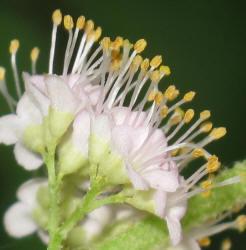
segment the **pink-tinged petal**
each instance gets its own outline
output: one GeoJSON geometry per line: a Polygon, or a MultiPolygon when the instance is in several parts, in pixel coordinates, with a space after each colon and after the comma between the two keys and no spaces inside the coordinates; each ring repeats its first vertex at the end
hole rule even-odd
{"type": "Polygon", "coordinates": [[[96,105],[98,102],[100,95],[101,91],[99,86],[95,86],[96,88],[88,93],[89,98],[92,105],[96,105]]]}
{"type": "Polygon", "coordinates": [[[7,116],[0,117],[0,143],[3,143],[7,145],[15,144],[19,139],[21,136],[23,129],[23,125],[20,120],[16,115],[10,114],[12,115],[5,115],[7,116]]]}
{"type": "Polygon", "coordinates": [[[171,241],[174,246],[178,244],[182,239],[182,229],[180,221],[178,219],[166,216],[166,220],[168,229],[169,230],[169,234],[171,241]]]}
{"type": "Polygon", "coordinates": [[[133,142],[131,136],[132,138],[132,128],[130,127],[122,126],[118,126],[112,129],[112,144],[111,146],[112,150],[124,157],[127,157],[131,151],[132,150],[133,142]]]}
{"type": "Polygon", "coordinates": [[[44,244],[48,245],[49,241],[49,234],[46,232],[42,230],[38,230],[38,235],[44,244]]]}
{"type": "Polygon", "coordinates": [[[92,119],[91,126],[91,133],[92,133],[107,141],[109,141],[111,137],[111,124],[109,119],[107,115],[98,115],[92,119]]]}
{"type": "Polygon", "coordinates": [[[14,149],[14,151],[15,157],[19,165],[23,166],[26,170],[35,170],[39,168],[43,163],[43,161],[41,157],[37,154],[32,152],[26,148],[23,144],[18,142],[15,146],[14,149]]]}
{"type": "Polygon", "coordinates": [[[53,75],[52,76],[48,76],[45,80],[46,86],[47,86],[48,94],[50,98],[52,107],[56,110],[61,112],[76,113],[77,107],[79,103],[77,98],[76,97],[72,92],[67,83],[60,77],[53,75]]]}
{"type": "Polygon", "coordinates": [[[42,123],[42,120],[43,118],[40,111],[33,101],[31,97],[26,93],[24,93],[17,105],[17,109],[16,111],[17,115],[21,120],[24,123],[22,124],[31,125],[37,125],[42,123]]]}
{"type": "Polygon", "coordinates": [[[129,111],[130,110],[124,107],[120,107],[122,108],[116,107],[118,108],[113,108],[112,111],[112,117],[116,126],[117,124],[118,126],[123,124],[127,117],[131,115],[131,112],[129,111]]]}
{"type": "Polygon", "coordinates": [[[149,185],[148,184],[144,179],[144,178],[137,173],[132,167],[126,167],[126,171],[135,189],[140,190],[147,190],[149,189],[149,185]]]}
{"type": "Polygon", "coordinates": [[[156,215],[160,217],[160,218],[164,218],[166,211],[167,198],[167,194],[166,192],[161,190],[157,190],[155,193],[155,197],[154,200],[155,198],[156,211],[156,215]]]}
{"type": "Polygon", "coordinates": [[[171,240],[174,246],[175,245],[176,245],[181,241],[182,237],[182,227],[180,221],[182,219],[186,212],[187,208],[187,201],[183,201],[183,202],[169,208],[168,209],[167,214],[165,218],[166,219],[169,232],[171,240]]]}
{"type": "Polygon", "coordinates": [[[19,238],[26,236],[33,233],[37,230],[37,226],[34,222],[31,216],[31,212],[29,207],[21,202],[17,202],[12,205],[7,211],[4,216],[4,223],[6,230],[12,237],[19,238]]]}
{"type": "Polygon", "coordinates": [[[168,171],[156,168],[157,169],[152,169],[142,172],[142,174],[143,178],[147,181],[152,188],[156,189],[160,189],[167,192],[174,192],[179,186],[178,174],[177,171],[173,170],[172,171],[168,171]]]}
{"type": "Polygon", "coordinates": [[[47,179],[43,178],[35,178],[28,181],[27,181],[20,186],[17,191],[17,198],[25,204],[31,208],[31,207],[35,207],[36,203],[36,197],[38,189],[43,185],[48,185],[48,183],[47,179]]]}
{"type": "Polygon", "coordinates": [[[30,74],[26,72],[22,72],[24,73],[22,74],[26,90],[27,90],[28,85],[32,83],[32,84],[36,86],[35,87],[45,95],[47,95],[47,90],[45,82],[44,83],[45,76],[41,75],[30,75],[30,74]]]}
{"type": "Polygon", "coordinates": [[[88,146],[90,131],[90,118],[89,114],[87,110],[83,110],[77,115],[73,123],[73,131],[72,136],[73,146],[79,151],[86,157],[88,156],[88,146]]]}
{"type": "Polygon", "coordinates": [[[23,78],[25,79],[26,87],[26,92],[41,112],[43,116],[47,116],[49,112],[50,102],[50,101],[46,95],[34,84],[32,82],[30,78],[31,78],[27,73],[23,73],[23,78]]]}

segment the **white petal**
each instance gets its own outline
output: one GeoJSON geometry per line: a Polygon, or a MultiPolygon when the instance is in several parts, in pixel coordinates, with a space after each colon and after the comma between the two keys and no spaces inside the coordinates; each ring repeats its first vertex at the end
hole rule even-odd
{"type": "Polygon", "coordinates": [[[48,185],[48,183],[47,179],[43,178],[34,178],[24,183],[18,188],[17,193],[17,198],[24,203],[32,208],[35,207],[36,203],[36,198],[37,192],[40,186],[44,185],[48,185]]]}
{"type": "Polygon", "coordinates": [[[99,222],[93,219],[87,218],[86,218],[83,223],[82,225],[84,229],[86,232],[86,237],[88,240],[92,238],[92,237],[101,233],[102,229],[102,227],[99,222]]]}
{"type": "Polygon", "coordinates": [[[77,115],[73,123],[73,131],[72,136],[73,146],[79,151],[84,155],[82,156],[88,157],[88,143],[90,132],[90,119],[89,112],[85,110],[84,110],[77,115]]]}
{"type": "Polygon", "coordinates": [[[61,112],[75,113],[76,110],[78,105],[78,101],[66,82],[61,78],[57,76],[53,75],[46,78],[45,81],[50,99],[51,100],[51,104],[54,109],[61,112]]]}
{"type": "Polygon", "coordinates": [[[94,134],[107,141],[109,141],[111,137],[111,126],[110,121],[107,115],[99,115],[92,119],[91,128],[91,132],[94,134]]]}
{"type": "Polygon", "coordinates": [[[161,190],[157,190],[155,193],[155,199],[156,211],[156,215],[162,218],[164,218],[166,211],[167,198],[167,194],[166,192],[161,190]]]}
{"type": "Polygon", "coordinates": [[[176,245],[181,241],[182,237],[182,229],[180,221],[185,214],[185,213],[187,209],[187,203],[188,202],[184,201],[183,202],[176,205],[172,207],[168,208],[166,219],[169,232],[171,240],[174,246],[175,245],[176,245]]]}
{"type": "Polygon", "coordinates": [[[93,211],[88,215],[90,219],[96,220],[96,221],[100,223],[101,226],[104,226],[108,224],[112,218],[114,214],[111,207],[109,206],[103,206],[99,208],[98,208],[93,211]]]}
{"type": "Polygon", "coordinates": [[[41,239],[44,244],[48,245],[49,241],[49,234],[46,232],[42,230],[38,230],[38,235],[41,239]]]}
{"type": "Polygon", "coordinates": [[[15,157],[19,165],[23,166],[26,170],[34,170],[40,167],[43,163],[43,161],[41,157],[37,154],[32,152],[25,147],[22,143],[19,142],[15,144],[14,151],[15,157]]]}
{"type": "Polygon", "coordinates": [[[22,74],[26,90],[27,90],[29,84],[31,83],[35,85],[35,87],[45,95],[47,95],[47,90],[45,82],[44,83],[45,76],[41,75],[30,75],[30,74],[26,72],[22,72],[24,73],[22,74]]]}
{"type": "Polygon", "coordinates": [[[3,143],[7,145],[15,144],[19,139],[22,133],[23,129],[23,125],[20,120],[16,115],[10,114],[12,115],[7,115],[0,118],[0,143],[3,143]]]}
{"type": "Polygon", "coordinates": [[[24,93],[17,105],[17,111],[16,111],[18,116],[22,121],[24,124],[29,125],[34,125],[41,124],[43,118],[40,111],[35,104],[31,98],[26,94],[28,93],[24,93]]]}
{"type": "Polygon", "coordinates": [[[167,192],[174,192],[179,186],[178,175],[176,171],[174,170],[170,171],[159,169],[154,169],[146,171],[145,171],[141,174],[150,185],[152,187],[156,189],[160,189],[167,192]]]}
{"type": "Polygon", "coordinates": [[[21,202],[17,202],[12,205],[7,211],[4,216],[4,223],[6,230],[9,234],[10,235],[16,238],[20,238],[28,235],[34,233],[37,229],[37,227],[33,220],[31,216],[31,212],[28,206],[27,206],[21,202]]]}
{"type": "Polygon", "coordinates": [[[169,231],[169,235],[173,245],[176,245],[181,241],[182,237],[182,233],[181,235],[182,229],[181,224],[179,220],[178,219],[167,216],[166,215],[166,220],[168,229],[169,231]]]}
{"type": "Polygon", "coordinates": [[[148,184],[147,183],[142,176],[141,176],[131,167],[127,167],[126,170],[129,177],[134,187],[138,190],[148,190],[149,188],[148,184]]]}
{"type": "MultiPolygon", "coordinates": [[[[25,80],[26,85],[25,83],[27,93],[35,104],[39,109],[41,112],[43,116],[47,116],[49,112],[50,102],[47,96],[34,84],[33,85],[32,79],[35,80],[26,73],[23,73],[23,77],[25,80]]],[[[43,80],[42,82],[44,83],[43,80]]]]}

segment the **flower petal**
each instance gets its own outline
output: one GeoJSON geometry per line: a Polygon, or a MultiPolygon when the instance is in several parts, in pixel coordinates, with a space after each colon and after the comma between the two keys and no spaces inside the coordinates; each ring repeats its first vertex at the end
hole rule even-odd
{"type": "Polygon", "coordinates": [[[111,137],[111,124],[109,119],[107,115],[98,115],[92,119],[91,128],[91,132],[101,138],[107,141],[109,141],[111,137]]]}
{"type": "Polygon", "coordinates": [[[164,218],[166,211],[167,195],[167,193],[166,192],[161,190],[157,190],[155,193],[155,199],[156,211],[156,215],[160,217],[160,218],[164,218]]]}
{"type": "Polygon", "coordinates": [[[28,181],[27,181],[20,186],[17,191],[17,198],[24,203],[30,207],[35,207],[36,203],[36,196],[37,192],[40,187],[40,186],[48,184],[48,183],[47,179],[43,178],[35,178],[28,181]]]}
{"type": "Polygon", "coordinates": [[[90,117],[88,111],[84,110],[77,115],[73,123],[73,131],[72,136],[73,146],[79,151],[84,155],[82,156],[88,157],[88,143],[90,132],[90,117]]]}
{"type": "Polygon", "coordinates": [[[40,167],[43,163],[43,161],[41,157],[37,154],[32,152],[25,147],[22,143],[18,142],[15,146],[14,149],[14,153],[17,161],[19,165],[23,166],[26,170],[34,170],[40,167]]]}
{"type": "Polygon", "coordinates": [[[4,216],[4,223],[6,230],[9,234],[10,235],[16,238],[20,238],[28,235],[33,233],[37,230],[37,226],[34,222],[31,216],[31,212],[29,207],[21,202],[17,202],[12,205],[7,211],[4,216]]]}
{"type": "Polygon", "coordinates": [[[148,184],[147,183],[142,176],[141,176],[131,167],[126,167],[126,170],[129,177],[132,183],[135,188],[135,189],[140,190],[148,190],[149,188],[148,184]]]}
{"type": "Polygon", "coordinates": [[[185,213],[187,209],[187,201],[184,201],[172,207],[168,208],[167,215],[165,218],[166,219],[170,237],[173,244],[174,245],[176,245],[181,241],[182,237],[182,227],[180,221],[185,214],[185,213]]]}
{"type": "Polygon", "coordinates": [[[37,125],[42,123],[42,120],[43,118],[40,111],[35,104],[30,96],[27,95],[27,93],[24,93],[17,105],[17,109],[16,112],[19,118],[22,120],[23,124],[28,125],[37,125]]]}
{"type": "Polygon", "coordinates": [[[15,144],[19,139],[22,133],[23,129],[22,123],[21,122],[19,118],[15,115],[11,114],[12,115],[7,115],[0,118],[0,143],[3,143],[7,145],[15,144]]]}
{"type": "Polygon", "coordinates": [[[50,97],[52,107],[56,110],[62,112],[75,113],[76,110],[78,105],[78,101],[76,97],[72,92],[67,83],[60,77],[53,75],[46,78],[45,81],[47,88],[49,97],[50,97]]]}
{"type": "MultiPolygon", "coordinates": [[[[35,78],[29,76],[29,74],[25,73],[23,73],[23,77],[25,81],[25,84],[27,93],[35,104],[39,109],[41,112],[43,116],[47,116],[49,112],[50,102],[47,96],[39,89],[37,85],[35,85],[32,81],[34,80],[35,82],[35,78]]],[[[44,85],[43,79],[42,82],[44,85]]]]}
{"type": "Polygon", "coordinates": [[[151,169],[143,172],[142,175],[149,184],[152,187],[156,189],[160,189],[167,192],[174,192],[179,186],[178,176],[178,172],[176,170],[166,171],[168,170],[163,170],[159,168],[155,168],[157,169],[151,169]]]}
{"type": "Polygon", "coordinates": [[[44,244],[48,245],[49,241],[49,234],[46,232],[42,230],[38,230],[38,235],[41,239],[44,244]]]}

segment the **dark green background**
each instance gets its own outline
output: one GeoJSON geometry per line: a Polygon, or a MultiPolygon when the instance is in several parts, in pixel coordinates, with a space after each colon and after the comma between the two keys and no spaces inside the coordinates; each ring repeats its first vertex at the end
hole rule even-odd
{"type": "MultiPolygon", "coordinates": [[[[50,15],[54,9],[61,8],[64,14],[70,14],[75,17],[81,14],[94,20],[96,24],[102,26],[104,35],[113,37],[120,35],[133,42],[140,38],[145,38],[148,42],[148,46],[143,56],[152,57],[157,54],[163,55],[165,64],[170,65],[173,74],[163,82],[163,88],[169,84],[174,84],[182,91],[195,90],[197,95],[193,106],[198,112],[206,108],[210,109],[213,115],[212,119],[216,126],[225,125],[228,130],[228,135],[221,141],[210,146],[209,149],[219,156],[224,164],[229,165],[234,161],[242,159],[246,156],[245,146],[246,130],[245,101],[246,89],[245,63],[246,57],[246,18],[244,1],[196,0],[131,1],[127,0],[121,1],[72,0],[68,1],[61,0],[45,1],[10,1],[1,0],[0,7],[0,65],[4,65],[7,69],[8,86],[14,94],[14,85],[11,73],[8,50],[10,40],[16,38],[20,40],[21,46],[18,56],[18,63],[20,70],[30,71],[29,52],[33,46],[40,46],[41,52],[38,68],[39,72],[47,72],[51,29],[50,15]]],[[[0,213],[1,217],[0,242],[0,249],[44,249],[37,237],[33,236],[17,241],[7,236],[2,226],[2,217],[8,206],[16,200],[15,193],[18,186],[32,175],[16,164],[11,147],[0,146],[1,198],[0,213]]],[[[235,232],[228,232],[214,238],[211,249],[218,249],[222,238],[229,236],[233,238],[233,249],[246,249],[245,245],[246,241],[245,234],[240,236],[235,232]]],[[[2,115],[9,112],[4,100],[0,97],[0,110],[2,115]]],[[[65,42],[59,41],[59,49],[62,53],[65,42]]]]}

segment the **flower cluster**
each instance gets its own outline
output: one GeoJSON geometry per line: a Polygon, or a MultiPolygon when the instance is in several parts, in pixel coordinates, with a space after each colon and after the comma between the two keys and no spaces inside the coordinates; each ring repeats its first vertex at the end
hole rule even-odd
{"type": "MultiPolygon", "coordinates": [[[[34,179],[21,186],[17,193],[18,202],[11,206],[5,215],[5,226],[10,235],[20,237],[37,231],[44,242],[48,243],[48,231],[51,238],[59,231],[66,239],[67,244],[73,245],[80,238],[73,235],[83,235],[85,241],[100,233],[107,224],[113,220],[118,221],[121,208],[115,209],[113,205],[104,206],[108,203],[127,203],[138,209],[152,213],[166,220],[172,244],[182,250],[183,241],[195,246],[194,240],[207,236],[207,233],[193,236],[193,231],[182,239],[180,221],[186,213],[188,199],[198,194],[208,198],[213,188],[238,182],[241,178],[235,177],[213,185],[213,175],[221,166],[217,157],[209,153],[205,148],[207,144],[224,136],[227,132],[224,127],[212,128],[212,123],[208,121],[211,112],[207,110],[202,111],[194,122],[195,114],[193,109],[182,110],[181,106],[193,100],[196,92],[190,91],[174,103],[180,92],[173,84],[163,92],[158,83],[171,73],[169,67],[162,64],[162,58],[159,54],[151,59],[143,59],[140,54],[145,48],[147,44],[144,38],[133,44],[121,37],[116,37],[114,41],[107,37],[102,38],[98,44],[102,31],[100,27],[95,28],[92,20],[85,20],[84,15],[78,18],[75,27],[72,17],[68,15],[64,16],[64,26],[68,33],[68,39],[64,59],[62,74],[56,75],[53,71],[57,30],[62,21],[62,13],[57,9],[53,14],[53,26],[48,74],[36,75],[36,64],[40,49],[34,48],[31,53],[32,74],[23,73],[24,93],[22,93],[16,62],[16,56],[19,46],[19,40],[13,40],[10,45],[11,61],[19,100],[15,101],[8,92],[5,80],[5,69],[0,67],[0,90],[12,111],[16,108],[16,112],[0,118],[0,142],[8,145],[15,144],[14,151],[17,162],[27,170],[34,170],[46,163],[48,171],[48,179],[34,179]],[[81,206],[88,201],[89,193],[99,188],[96,202],[103,205],[85,206],[87,217],[79,216],[74,228],[70,228],[70,216],[75,219],[81,206]],[[204,164],[187,178],[182,177],[182,172],[189,162],[200,157],[204,158],[204,164]],[[64,230],[57,230],[65,222],[69,229],[63,234],[64,230]],[[195,185],[208,174],[208,179],[203,181],[200,186],[195,185]],[[52,212],[60,207],[59,216],[54,212],[52,218],[52,212]]],[[[135,216],[137,210],[130,210],[130,216],[135,216]]],[[[204,226],[209,233],[211,225],[204,226]]],[[[192,250],[199,247],[187,247],[192,250]]]]}

